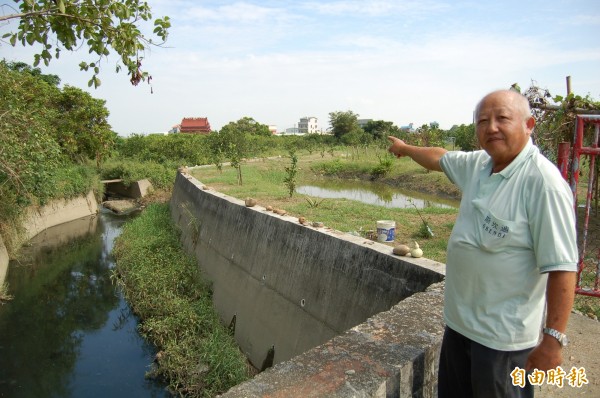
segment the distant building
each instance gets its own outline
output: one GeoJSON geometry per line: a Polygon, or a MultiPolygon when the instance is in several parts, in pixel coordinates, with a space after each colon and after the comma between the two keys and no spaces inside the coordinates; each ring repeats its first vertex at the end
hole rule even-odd
{"type": "Polygon", "coordinates": [[[197,117],[191,117],[187,118],[183,118],[179,128],[179,133],[200,134],[207,134],[211,132],[210,124],[207,118],[197,117]]]}
{"type": "Polygon", "coordinates": [[[357,121],[360,128],[363,129],[365,128],[367,124],[371,121],[373,121],[373,119],[358,119],[357,121]]]}
{"type": "Polygon", "coordinates": [[[280,133],[283,135],[297,135],[299,134],[299,130],[298,127],[290,127],[292,128],[287,128],[286,127],[285,132],[280,133]]]}
{"type": "Polygon", "coordinates": [[[300,118],[300,120],[298,124],[298,134],[305,134],[318,133],[318,129],[317,118],[315,117],[302,117],[304,118],[300,118]]]}
{"type": "Polygon", "coordinates": [[[270,132],[274,135],[277,134],[277,126],[275,125],[269,125],[268,127],[270,132]]]}
{"type": "Polygon", "coordinates": [[[415,132],[415,129],[413,127],[413,123],[409,123],[408,125],[404,126],[400,126],[400,130],[403,131],[411,133],[415,132]]]}

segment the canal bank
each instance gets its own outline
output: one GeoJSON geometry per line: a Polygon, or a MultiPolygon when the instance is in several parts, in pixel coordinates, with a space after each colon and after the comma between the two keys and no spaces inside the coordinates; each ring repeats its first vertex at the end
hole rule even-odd
{"type": "MultiPolygon", "coordinates": [[[[84,217],[98,213],[98,205],[93,191],[89,191],[87,195],[70,199],[53,200],[45,206],[28,208],[25,212],[21,226],[22,233],[12,232],[16,238],[13,246],[19,247],[25,242],[37,235],[41,232],[51,227],[84,217]]],[[[8,269],[9,257],[9,253],[1,235],[0,238],[0,286],[4,283],[8,269]]]]}

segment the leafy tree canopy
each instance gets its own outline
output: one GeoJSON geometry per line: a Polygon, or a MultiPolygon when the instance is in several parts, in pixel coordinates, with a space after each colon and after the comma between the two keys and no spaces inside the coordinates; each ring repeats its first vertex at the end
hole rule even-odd
{"type": "Polygon", "coordinates": [[[230,130],[245,134],[261,136],[270,136],[272,135],[267,125],[259,123],[251,117],[244,117],[235,122],[230,122],[222,128],[227,131],[230,130]]]}
{"type": "MultiPolygon", "coordinates": [[[[30,72],[34,69],[26,65],[16,68],[9,68],[5,62],[0,62],[0,143],[0,196],[11,206],[32,202],[33,197],[40,199],[51,197],[56,189],[53,178],[59,170],[86,163],[88,159],[95,159],[98,164],[107,157],[112,150],[116,134],[112,132],[106,120],[108,113],[103,100],[94,99],[88,94],[77,88],[67,86],[62,90],[42,79],[41,75],[30,72]]],[[[0,207],[0,219],[4,216],[0,207]]]]}
{"type": "Polygon", "coordinates": [[[449,130],[448,135],[455,138],[454,145],[464,151],[471,151],[475,150],[479,148],[477,137],[475,133],[475,127],[473,123],[468,125],[462,124],[459,126],[454,126],[449,130]]]}
{"type": "Polygon", "coordinates": [[[61,79],[57,75],[51,74],[42,74],[41,69],[36,67],[32,67],[24,62],[6,62],[4,59],[1,63],[10,70],[23,73],[28,73],[33,76],[38,77],[42,80],[53,86],[59,86],[61,79]]]}
{"type": "Polygon", "coordinates": [[[377,140],[382,139],[390,135],[398,135],[401,130],[390,121],[376,120],[378,121],[369,121],[364,128],[364,130],[367,134],[371,135],[373,139],[377,140]]]}
{"type": "MultiPolygon", "coordinates": [[[[34,55],[34,67],[42,61],[48,66],[53,57],[58,58],[63,49],[70,51],[75,50],[85,43],[97,59],[90,63],[83,61],[79,65],[81,70],[93,72],[87,85],[97,87],[102,83],[98,77],[102,59],[110,54],[110,48],[119,56],[122,63],[126,68],[132,84],[136,85],[150,76],[141,70],[144,50],[153,44],[160,45],[166,41],[170,24],[169,17],[155,19],[153,32],[162,42],[157,44],[140,32],[140,23],[153,19],[148,3],[140,0],[24,0],[15,2],[16,6],[3,5],[4,15],[0,15],[0,22],[15,19],[20,20],[17,31],[4,34],[1,39],[7,40],[13,47],[19,42],[22,46],[40,44],[42,49],[34,55]],[[6,9],[14,12],[6,14],[6,9]]],[[[118,63],[116,69],[118,73],[122,66],[118,63]]]]}
{"type": "Polygon", "coordinates": [[[432,147],[442,147],[445,145],[444,140],[444,132],[438,128],[439,124],[435,123],[425,124],[415,130],[415,135],[419,141],[421,146],[432,147]]]}
{"type": "Polygon", "coordinates": [[[358,122],[358,115],[349,110],[350,111],[337,111],[329,113],[330,119],[330,124],[332,127],[332,131],[334,136],[339,139],[345,135],[354,131],[360,129],[358,122]]]}

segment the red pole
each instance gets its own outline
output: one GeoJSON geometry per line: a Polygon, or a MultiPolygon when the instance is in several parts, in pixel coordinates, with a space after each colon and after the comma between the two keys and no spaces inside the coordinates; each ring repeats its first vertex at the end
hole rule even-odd
{"type": "Polygon", "coordinates": [[[568,182],[568,163],[570,152],[570,142],[562,142],[558,144],[558,148],[557,165],[564,179],[568,182]]]}

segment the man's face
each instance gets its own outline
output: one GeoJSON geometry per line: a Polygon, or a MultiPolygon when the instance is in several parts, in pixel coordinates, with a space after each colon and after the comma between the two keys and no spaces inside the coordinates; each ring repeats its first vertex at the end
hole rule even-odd
{"type": "Polygon", "coordinates": [[[476,121],[476,133],[480,145],[491,157],[493,161],[493,172],[499,172],[509,165],[526,145],[534,125],[534,118],[526,118],[524,109],[516,96],[506,92],[496,92],[485,97],[480,106],[478,117],[476,121]]]}

